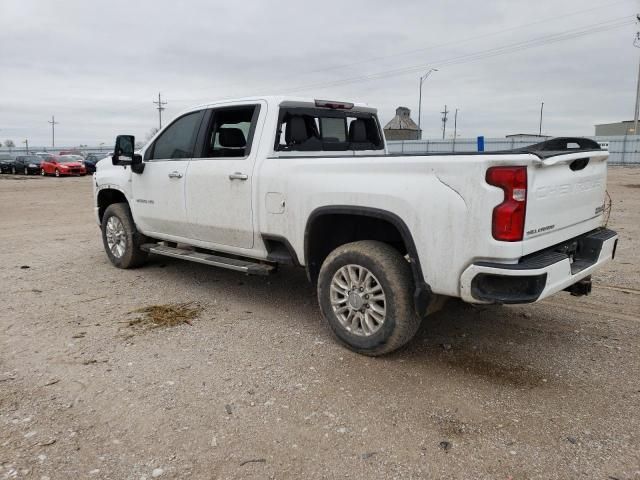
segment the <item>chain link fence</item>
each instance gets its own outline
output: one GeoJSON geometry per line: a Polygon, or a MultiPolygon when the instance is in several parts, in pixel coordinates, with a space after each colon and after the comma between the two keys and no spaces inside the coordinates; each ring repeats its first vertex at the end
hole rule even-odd
{"type": "MultiPolygon", "coordinates": [[[[414,154],[425,153],[477,152],[477,139],[452,139],[442,140],[437,139],[433,140],[419,140],[391,141],[387,142],[390,153],[410,153],[414,154]]],[[[600,137],[587,137],[600,143],[602,147],[610,151],[609,163],[619,165],[640,165],[640,136],[612,136],[600,137]]],[[[516,138],[484,138],[484,151],[489,152],[507,150],[525,147],[541,141],[540,137],[520,137],[516,138]]]]}
{"type": "MultiPolygon", "coordinates": [[[[402,153],[415,154],[426,153],[477,152],[477,139],[464,139],[446,139],[391,141],[387,142],[390,153],[402,153]]],[[[616,165],[640,165],[640,135],[638,136],[610,136],[588,137],[600,143],[602,147],[610,151],[609,163],[616,165]]],[[[541,141],[540,137],[520,137],[516,138],[484,138],[484,150],[488,152],[514,149],[528,146],[541,141]]],[[[90,153],[107,154],[113,150],[106,146],[88,147],[29,147],[29,153],[42,152],[58,153],[62,151],[76,150],[86,155],[90,153]]],[[[0,153],[8,153],[13,156],[26,154],[27,150],[23,147],[9,149],[5,147],[0,148],[0,153]]]]}

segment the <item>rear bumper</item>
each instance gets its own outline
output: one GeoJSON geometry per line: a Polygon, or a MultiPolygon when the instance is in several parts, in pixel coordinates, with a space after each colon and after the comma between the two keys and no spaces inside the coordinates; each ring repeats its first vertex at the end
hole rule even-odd
{"type": "Polygon", "coordinates": [[[506,264],[487,262],[477,262],[468,267],[461,276],[461,298],[468,303],[531,303],[542,299],[573,285],[589,276],[602,265],[614,257],[618,238],[616,232],[606,229],[598,229],[543,251],[524,257],[517,264],[506,264]]]}

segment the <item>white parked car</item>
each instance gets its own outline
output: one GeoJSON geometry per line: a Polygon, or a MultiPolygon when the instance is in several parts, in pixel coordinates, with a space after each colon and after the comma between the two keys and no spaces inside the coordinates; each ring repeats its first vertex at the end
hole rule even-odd
{"type": "Polygon", "coordinates": [[[150,252],[254,274],[270,274],[280,263],[302,266],[316,286],[322,314],[339,340],[354,351],[370,355],[386,354],[411,340],[422,318],[451,296],[472,303],[529,303],[567,289],[576,295],[590,292],[590,274],[615,255],[617,234],[603,227],[608,152],[591,140],[558,138],[521,151],[486,153],[389,155],[375,109],[360,104],[279,97],[262,97],[205,104],[182,113],[153,137],[139,153],[134,153],[135,138],[119,136],[112,161],[100,161],[95,178],[95,209],[108,257],[117,268],[142,266],[150,252]]]}

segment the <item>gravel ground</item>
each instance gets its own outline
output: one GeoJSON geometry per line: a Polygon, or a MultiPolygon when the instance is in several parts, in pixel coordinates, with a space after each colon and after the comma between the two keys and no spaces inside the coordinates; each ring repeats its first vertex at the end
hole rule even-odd
{"type": "Polygon", "coordinates": [[[455,302],[426,320],[414,341],[402,351],[377,359],[356,355],[336,345],[323,325],[312,290],[301,271],[285,268],[272,277],[259,278],[171,259],[155,258],[143,269],[124,271],[113,268],[105,256],[91,209],[91,178],[52,178],[0,176],[0,460],[0,478],[70,479],[360,478],[509,479],[640,479],[640,293],[637,282],[640,270],[640,169],[610,168],[609,188],[614,201],[610,225],[621,234],[617,258],[597,275],[592,296],[579,298],[563,293],[541,303],[525,306],[476,308],[455,302]],[[144,329],[128,323],[141,315],[135,309],[184,301],[203,308],[198,318],[171,328],[144,329]]]}

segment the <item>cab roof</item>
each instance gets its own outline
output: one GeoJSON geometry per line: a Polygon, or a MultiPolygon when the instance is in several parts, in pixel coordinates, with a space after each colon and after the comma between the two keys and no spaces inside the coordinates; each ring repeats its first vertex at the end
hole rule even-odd
{"type": "Polygon", "coordinates": [[[360,112],[377,113],[377,109],[370,107],[366,104],[362,103],[356,103],[323,99],[317,99],[305,97],[279,96],[257,96],[255,97],[249,97],[230,99],[225,99],[217,100],[199,105],[188,110],[191,111],[220,105],[239,104],[261,101],[265,101],[269,106],[278,107],[293,107],[330,108],[318,104],[318,102],[328,105],[330,104],[334,106],[345,105],[350,106],[344,110],[352,110],[360,112]]]}

